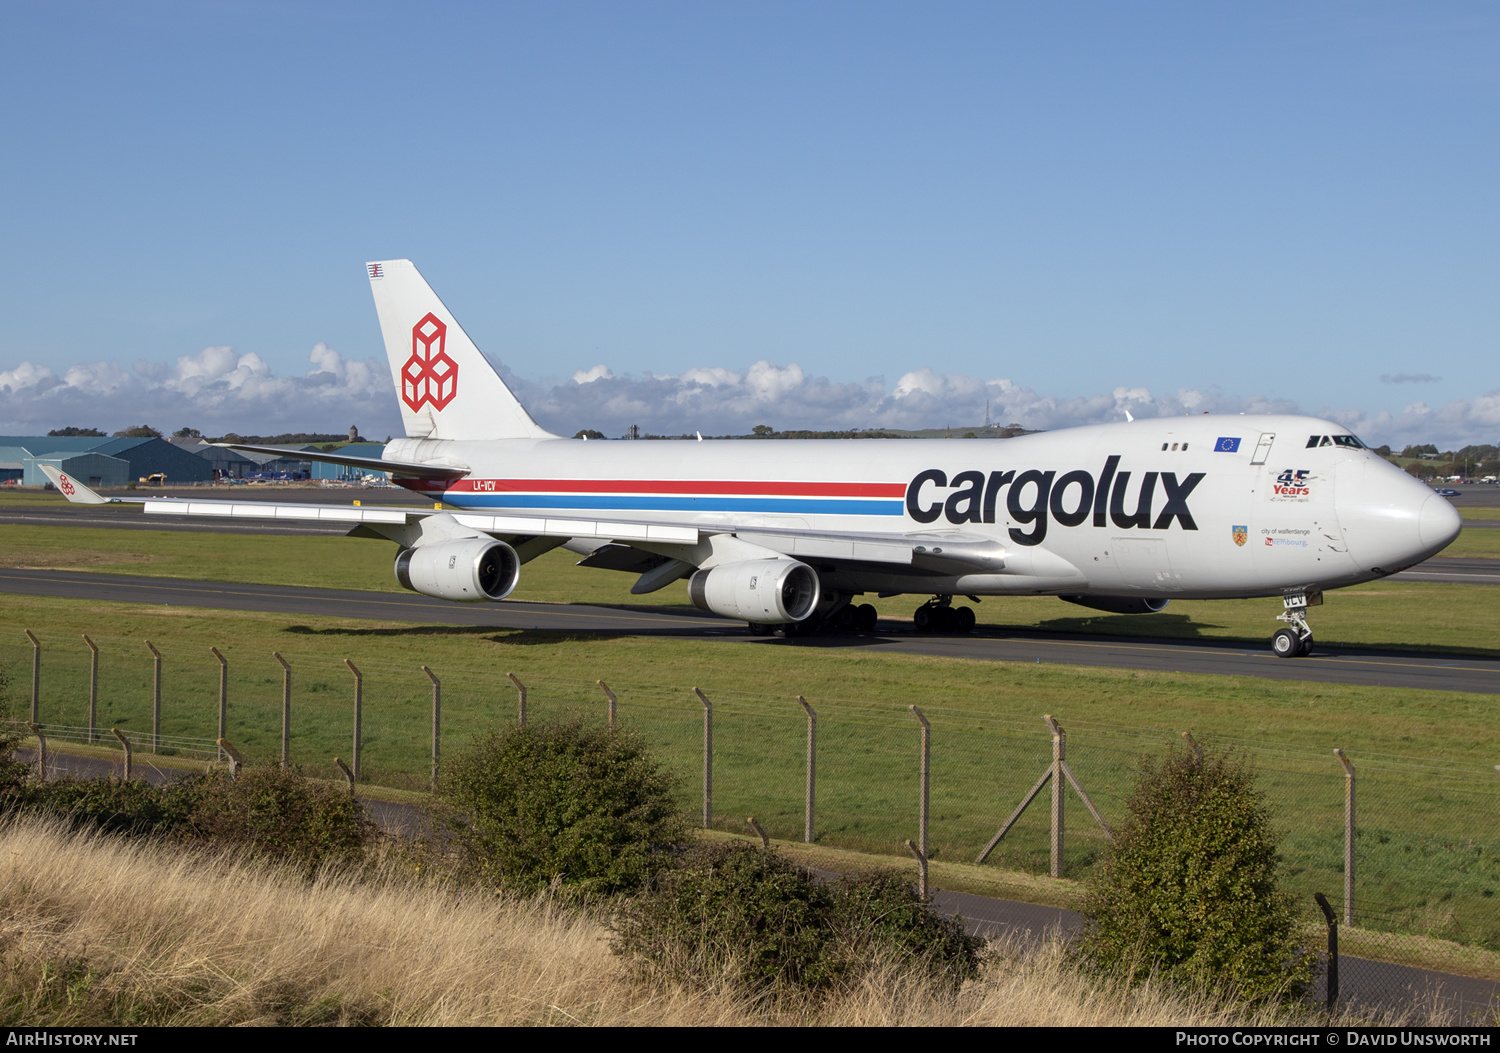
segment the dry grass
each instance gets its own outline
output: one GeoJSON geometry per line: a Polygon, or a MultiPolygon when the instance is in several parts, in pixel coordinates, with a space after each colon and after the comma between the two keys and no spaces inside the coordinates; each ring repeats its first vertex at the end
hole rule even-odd
{"type": "Polygon", "coordinates": [[[955,1000],[939,1000],[895,968],[821,1007],[757,1005],[731,992],[652,988],[635,981],[608,949],[608,932],[598,920],[537,902],[442,889],[393,873],[377,880],[331,875],[309,883],[265,867],[227,858],[210,859],[156,845],[68,833],[35,821],[14,821],[0,827],[0,1023],[12,1025],[297,1024],[494,1025],[740,1025],[773,1023],[839,1025],[1265,1025],[1287,1019],[1144,984],[1133,989],[1089,980],[1070,969],[1055,945],[1000,947],[983,981],[970,984],[955,1000]]]}

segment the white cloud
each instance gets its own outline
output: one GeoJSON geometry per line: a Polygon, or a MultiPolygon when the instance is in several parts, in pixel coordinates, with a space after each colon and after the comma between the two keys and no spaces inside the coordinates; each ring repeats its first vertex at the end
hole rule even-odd
{"type": "Polygon", "coordinates": [[[12,394],[39,387],[43,388],[52,386],[58,380],[51,369],[28,362],[23,362],[14,370],[0,371],[0,388],[7,393],[12,394]]]}
{"type": "Polygon", "coordinates": [[[145,422],[170,431],[187,424],[211,435],[232,431],[254,434],[299,430],[337,432],[356,422],[367,435],[398,434],[400,425],[386,359],[350,360],[321,342],[309,353],[310,370],[301,376],[277,376],[260,356],[225,346],[212,346],[169,363],[138,362],[128,371],[112,360],[71,366],[60,379],[47,367],[27,362],[0,374],[0,416],[8,432],[44,431],[66,425],[98,427],[108,431],[145,422]]]}
{"type": "MultiPolygon", "coordinates": [[[[1134,386],[1074,397],[1047,396],[1007,378],[984,379],[920,368],[904,373],[892,387],[881,377],[844,382],[807,374],[801,366],[761,360],[742,370],[713,366],[690,368],[677,375],[618,376],[605,363],[577,371],[567,382],[542,384],[499,370],[540,424],[563,435],[588,427],[619,436],[633,423],[658,434],[743,434],[759,423],[783,429],[974,427],[983,421],[987,407],[992,422],[1049,430],[1079,425],[1186,414],[1295,413],[1304,411],[1292,400],[1187,388],[1161,394],[1134,386]]],[[[349,359],[321,342],[310,349],[306,373],[280,376],[258,355],[219,345],[163,363],[138,362],[128,370],[111,361],[72,366],[60,377],[46,365],[27,362],[0,372],[0,431],[23,434],[71,424],[112,430],[146,421],[168,431],[188,424],[210,434],[264,434],[294,430],[338,432],[355,423],[368,435],[400,434],[400,420],[386,359],[349,359]]],[[[1446,449],[1500,438],[1500,391],[1435,407],[1417,400],[1398,412],[1337,408],[1307,409],[1343,424],[1373,444],[1435,443],[1446,449]]]]}
{"type": "Polygon", "coordinates": [[[606,365],[600,364],[586,370],[579,370],[575,372],[572,379],[575,384],[584,385],[602,379],[612,378],[613,374],[606,365]]]}
{"type": "Polygon", "coordinates": [[[1322,411],[1322,415],[1342,423],[1369,443],[1387,443],[1397,450],[1409,444],[1432,443],[1445,450],[1476,444],[1495,444],[1500,437],[1500,389],[1469,399],[1455,399],[1435,409],[1423,401],[1414,402],[1397,413],[1331,409],[1322,411]]]}

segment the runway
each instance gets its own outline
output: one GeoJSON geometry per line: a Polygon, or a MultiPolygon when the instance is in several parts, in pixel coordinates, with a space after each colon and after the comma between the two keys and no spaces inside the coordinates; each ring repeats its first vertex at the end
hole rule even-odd
{"type": "Polygon", "coordinates": [[[413,593],[380,593],[10,568],[0,570],[0,593],[278,613],[296,617],[318,617],[695,639],[717,639],[736,646],[769,647],[854,648],[877,652],[944,656],[986,661],[1099,667],[1490,694],[1500,694],[1500,660],[1318,647],[1310,658],[1276,659],[1265,642],[1244,643],[1052,633],[982,624],[969,636],[918,634],[905,622],[883,621],[870,633],[831,634],[789,639],[748,636],[742,624],[691,609],[620,606],[595,606],[509,601],[478,606],[446,603],[413,593]]]}

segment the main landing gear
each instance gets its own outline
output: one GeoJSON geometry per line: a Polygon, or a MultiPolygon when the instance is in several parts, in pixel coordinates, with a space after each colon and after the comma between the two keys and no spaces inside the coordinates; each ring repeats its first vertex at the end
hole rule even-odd
{"type": "Polygon", "coordinates": [[[966,634],[972,631],[976,623],[976,617],[972,609],[966,606],[953,608],[951,595],[938,595],[917,609],[913,616],[913,623],[919,632],[941,632],[966,634]]]}
{"type": "Polygon", "coordinates": [[[815,615],[799,623],[772,624],[750,623],[747,628],[751,636],[772,636],[778,632],[787,637],[807,636],[822,632],[869,632],[875,628],[878,618],[878,612],[872,604],[851,604],[846,601],[843,605],[821,617],[815,615]]]}
{"type": "Polygon", "coordinates": [[[1276,631],[1272,638],[1272,648],[1277,657],[1288,658],[1302,657],[1310,653],[1314,645],[1314,638],[1306,617],[1307,607],[1322,605],[1322,593],[1305,594],[1298,593],[1284,596],[1284,611],[1277,620],[1288,622],[1287,626],[1276,631]]]}

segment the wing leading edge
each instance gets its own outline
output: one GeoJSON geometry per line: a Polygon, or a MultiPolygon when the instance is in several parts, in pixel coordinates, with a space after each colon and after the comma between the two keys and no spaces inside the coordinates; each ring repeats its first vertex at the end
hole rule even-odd
{"type": "Polygon", "coordinates": [[[170,498],[106,498],[49,465],[40,466],[70,502],[88,504],[125,503],[142,505],[146,515],[184,516],[348,524],[352,527],[389,528],[412,527],[433,516],[445,516],[464,529],[499,538],[532,537],[595,539],[639,547],[698,565],[712,558],[714,536],[731,536],[743,543],[786,557],[833,562],[915,565],[935,571],[1000,571],[1005,565],[1006,547],[991,539],[929,533],[905,535],[839,533],[757,527],[749,530],[728,524],[693,526],[634,520],[491,515],[453,510],[170,498]]]}

